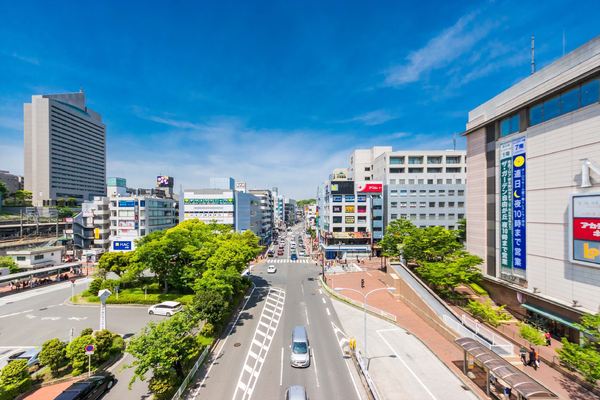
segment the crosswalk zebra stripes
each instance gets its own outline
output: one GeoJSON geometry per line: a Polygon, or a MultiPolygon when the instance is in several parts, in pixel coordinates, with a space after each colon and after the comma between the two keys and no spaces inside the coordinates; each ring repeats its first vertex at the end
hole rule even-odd
{"type": "Polygon", "coordinates": [[[273,258],[275,259],[270,259],[265,261],[265,263],[269,264],[282,263],[303,263],[307,264],[313,262],[309,259],[299,259],[295,260],[278,258],[277,259],[273,258]]]}

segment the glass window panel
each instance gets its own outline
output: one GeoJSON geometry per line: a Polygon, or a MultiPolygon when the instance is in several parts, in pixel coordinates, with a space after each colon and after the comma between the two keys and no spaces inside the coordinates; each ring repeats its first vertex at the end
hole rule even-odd
{"type": "Polygon", "coordinates": [[[576,110],[579,106],[579,94],[580,92],[578,87],[574,89],[569,91],[561,95],[561,113],[567,113],[576,110]]]}
{"type": "Polygon", "coordinates": [[[543,103],[538,105],[534,106],[529,109],[529,125],[532,126],[541,123],[543,120],[543,103]]]}
{"type": "Polygon", "coordinates": [[[581,86],[581,106],[583,107],[595,103],[599,102],[600,90],[600,80],[593,80],[581,86]]]}
{"type": "Polygon", "coordinates": [[[511,133],[514,133],[519,131],[520,129],[520,116],[518,113],[513,116],[513,117],[510,118],[510,127],[511,133]]]}
{"type": "Polygon", "coordinates": [[[510,120],[509,118],[505,118],[501,120],[500,124],[500,128],[501,136],[506,136],[510,134],[511,133],[510,128],[510,120]]]}
{"type": "Polygon", "coordinates": [[[557,95],[557,97],[552,98],[544,102],[544,113],[543,117],[544,121],[547,121],[560,115],[560,99],[557,95]]]}

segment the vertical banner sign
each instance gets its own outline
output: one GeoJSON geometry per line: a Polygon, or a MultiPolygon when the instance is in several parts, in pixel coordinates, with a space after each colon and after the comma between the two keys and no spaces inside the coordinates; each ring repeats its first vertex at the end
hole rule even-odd
{"type": "Polygon", "coordinates": [[[512,249],[513,245],[512,240],[512,166],[513,162],[512,157],[512,143],[503,143],[500,148],[500,212],[500,255],[502,268],[512,268],[512,249]]]}
{"type": "Polygon", "coordinates": [[[600,267],[600,193],[587,193],[585,194],[575,194],[572,196],[571,213],[571,234],[572,244],[571,261],[575,263],[596,267],[600,267]]]}
{"type": "Polygon", "coordinates": [[[513,233],[513,268],[522,271],[526,270],[526,160],[525,137],[512,141],[512,166],[513,164],[512,183],[513,233]]]}

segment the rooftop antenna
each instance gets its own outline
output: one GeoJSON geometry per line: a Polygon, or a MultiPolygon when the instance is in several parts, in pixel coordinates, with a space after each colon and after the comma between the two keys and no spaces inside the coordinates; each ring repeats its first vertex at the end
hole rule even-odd
{"type": "Polygon", "coordinates": [[[565,31],[563,28],[562,37],[562,53],[563,57],[565,55],[566,45],[566,38],[565,31]]]}
{"type": "Polygon", "coordinates": [[[456,151],[456,133],[453,133],[453,150],[456,151]]]}
{"type": "Polygon", "coordinates": [[[535,72],[535,37],[533,34],[531,37],[531,74],[534,74],[535,72]]]}

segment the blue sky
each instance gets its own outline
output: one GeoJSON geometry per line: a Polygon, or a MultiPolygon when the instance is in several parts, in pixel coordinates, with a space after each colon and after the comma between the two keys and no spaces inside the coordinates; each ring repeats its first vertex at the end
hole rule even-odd
{"type": "MultiPolygon", "coordinates": [[[[35,94],[77,91],[83,86],[90,107],[101,113],[107,126],[108,175],[126,177],[130,186],[153,186],[157,174],[173,174],[177,186],[200,188],[207,185],[209,176],[232,176],[256,188],[277,186],[286,194],[298,198],[313,197],[317,186],[334,167],[346,166],[352,148],[391,144],[396,149],[451,149],[453,134],[464,131],[468,111],[528,75],[530,36],[536,34],[536,61],[540,68],[562,55],[564,31],[567,53],[599,34],[600,1],[566,1],[420,2],[308,1],[250,1],[216,2],[151,0],[119,2],[27,1],[0,4],[0,168],[23,173],[22,104],[35,94]]],[[[459,137],[458,148],[464,148],[465,140],[459,137]]]]}

